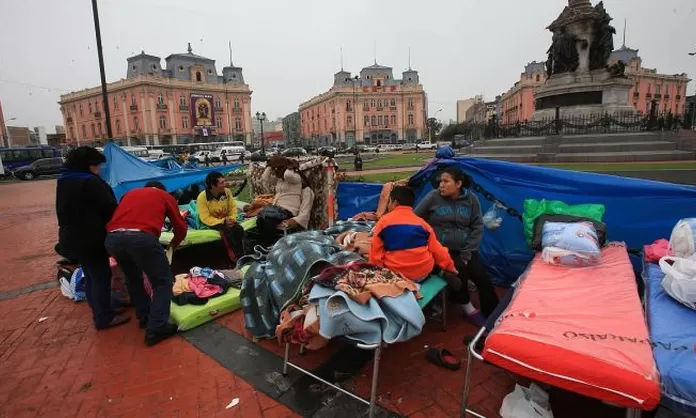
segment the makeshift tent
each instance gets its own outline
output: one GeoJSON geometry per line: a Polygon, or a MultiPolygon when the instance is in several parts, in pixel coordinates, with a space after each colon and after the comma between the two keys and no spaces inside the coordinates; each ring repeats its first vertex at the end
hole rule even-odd
{"type": "Polygon", "coordinates": [[[182,166],[177,162],[175,158],[171,157],[166,157],[155,160],[147,161],[151,164],[164,169],[173,170],[181,170],[182,166]]]}
{"type": "Polygon", "coordinates": [[[167,169],[158,167],[129,153],[113,143],[109,143],[104,148],[103,152],[107,161],[101,168],[100,176],[112,187],[118,200],[128,191],[135,188],[142,187],[149,181],[156,180],[164,184],[169,192],[187,187],[193,184],[203,183],[207,174],[212,171],[229,172],[241,166],[238,164],[205,168],[194,170],[181,168],[177,169],[167,169]]]}
{"type": "MultiPolygon", "coordinates": [[[[522,214],[524,199],[537,199],[558,200],[571,204],[600,203],[606,206],[605,219],[609,240],[626,242],[629,248],[641,248],[645,243],[669,236],[673,227],[679,219],[694,216],[696,212],[696,187],[601,174],[571,171],[477,158],[457,158],[449,160],[443,159],[435,161],[412,176],[411,184],[416,190],[419,200],[433,189],[431,182],[440,167],[447,165],[457,166],[472,177],[475,182],[498,199],[522,214]]],[[[496,282],[504,285],[513,283],[531,259],[532,254],[524,239],[522,222],[514,217],[503,214],[503,225],[494,232],[486,230],[480,251],[496,282]]],[[[340,183],[337,195],[340,218],[347,218],[363,211],[375,211],[382,185],[350,183],[340,183]]],[[[479,192],[478,196],[484,213],[492,206],[479,192]]]]}

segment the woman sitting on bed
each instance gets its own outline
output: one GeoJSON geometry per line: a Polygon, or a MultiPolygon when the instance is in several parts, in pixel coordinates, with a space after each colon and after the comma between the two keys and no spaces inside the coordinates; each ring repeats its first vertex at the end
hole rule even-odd
{"type": "Polygon", "coordinates": [[[469,279],[478,287],[481,309],[480,313],[471,302],[467,285],[461,285],[459,291],[449,290],[450,297],[454,302],[462,304],[465,313],[471,322],[478,326],[483,326],[487,317],[493,312],[498,303],[498,298],[488,277],[487,272],[480,259],[478,250],[484,229],[480,204],[477,197],[469,190],[471,179],[456,167],[447,167],[442,171],[438,189],[428,193],[414,211],[432,226],[440,242],[448,249],[463,284],[469,279]]]}
{"type": "Polygon", "coordinates": [[[237,222],[237,208],[235,199],[232,193],[226,186],[226,182],[224,176],[220,173],[216,171],[212,171],[207,176],[205,180],[206,190],[199,194],[197,200],[197,208],[201,222],[210,228],[219,231],[223,242],[230,258],[234,262],[244,255],[243,248],[244,230],[237,222]]]}

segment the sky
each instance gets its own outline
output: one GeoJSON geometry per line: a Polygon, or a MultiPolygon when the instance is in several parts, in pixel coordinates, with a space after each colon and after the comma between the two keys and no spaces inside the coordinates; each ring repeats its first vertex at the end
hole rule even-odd
{"type": "MultiPolygon", "coordinates": [[[[272,120],[295,111],[300,103],[329,89],[341,63],[341,47],[345,70],[355,73],[374,62],[393,67],[395,77],[408,67],[409,47],[411,52],[411,66],[418,71],[429,100],[429,113],[445,121],[456,118],[456,100],[483,94],[488,100],[508,90],[519,78],[525,64],[535,60],[543,61],[552,36],[545,28],[560,14],[568,0],[353,0],[349,2],[333,0],[204,0],[98,0],[107,81],[114,81],[126,77],[126,58],[142,51],[163,58],[172,53],[183,53],[190,41],[194,53],[215,59],[218,72],[229,62],[228,40],[232,42],[234,64],[243,67],[245,80],[251,86],[253,112],[264,111],[272,120]]],[[[62,120],[57,102],[60,94],[99,85],[100,80],[91,0],[0,0],[0,98],[6,119],[16,118],[7,125],[46,126],[50,133],[62,120]]],[[[696,58],[686,54],[696,51],[696,0],[605,0],[605,6],[617,27],[616,47],[621,46],[624,20],[628,20],[627,45],[639,49],[644,65],[665,74],[696,73],[696,58]]],[[[695,90],[693,81],[688,92],[695,90]]]]}

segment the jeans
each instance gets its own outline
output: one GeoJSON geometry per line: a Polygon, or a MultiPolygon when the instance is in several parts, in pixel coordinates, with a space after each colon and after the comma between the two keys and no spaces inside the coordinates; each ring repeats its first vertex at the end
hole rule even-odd
{"type": "Polygon", "coordinates": [[[170,302],[172,298],[173,275],[164,250],[157,237],[142,232],[134,231],[108,233],[105,243],[107,250],[117,261],[126,278],[126,283],[132,302],[135,306],[137,317],[141,319],[147,318],[147,331],[157,331],[166,327],[170,314],[170,302]],[[146,274],[152,286],[153,292],[152,301],[146,296],[142,273],[146,274]]]}
{"type": "Polygon", "coordinates": [[[79,257],[78,260],[82,266],[85,277],[85,290],[88,303],[92,311],[93,321],[95,328],[99,329],[104,328],[111,322],[115,315],[111,305],[111,282],[112,274],[108,255],[105,250],[103,255],[92,255],[88,257],[79,257]]]}
{"type": "Polygon", "coordinates": [[[262,244],[267,247],[269,247],[276,243],[281,236],[281,232],[278,230],[278,226],[284,221],[292,218],[293,216],[291,212],[278,206],[271,205],[264,208],[257,217],[257,227],[261,236],[262,244]]]}
{"type": "Polygon", "coordinates": [[[460,254],[455,252],[450,251],[450,254],[455,264],[459,277],[462,281],[462,285],[459,291],[453,291],[448,288],[451,301],[455,303],[466,304],[470,302],[470,296],[467,284],[467,280],[471,280],[477,287],[479,295],[481,313],[487,317],[492,314],[499,302],[497,295],[492,284],[488,278],[487,271],[481,262],[480,257],[478,252],[472,252],[471,259],[466,264],[460,254]]]}
{"type": "Polygon", "coordinates": [[[238,224],[235,224],[231,226],[224,224],[219,224],[210,228],[219,231],[224,245],[228,253],[229,258],[234,262],[244,255],[244,244],[245,232],[242,226],[238,224]]]}

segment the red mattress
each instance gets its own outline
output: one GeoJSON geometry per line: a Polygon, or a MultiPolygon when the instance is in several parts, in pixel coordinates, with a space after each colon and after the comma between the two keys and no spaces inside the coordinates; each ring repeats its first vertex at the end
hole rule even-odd
{"type": "Polygon", "coordinates": [[[601,265],[581,268],[548,265],[537,255],[520,281],[511,302],[486,340],[484,351],[485,360],[500,367],[528,378],[625,407],[650,410],[656,407],[660,399],[659,379],[636,286],[634,273],[625,246],[610,246],[602,251],[601,265]]]}

